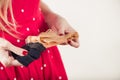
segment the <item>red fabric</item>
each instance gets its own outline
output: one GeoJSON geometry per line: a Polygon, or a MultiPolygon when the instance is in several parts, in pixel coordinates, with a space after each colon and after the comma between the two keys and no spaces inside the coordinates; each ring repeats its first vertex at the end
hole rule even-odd
{"type": "MultiPolygon", "coordinates": [[[[0,80],[67,80],[66,72],[65,71],[61,58],[60,54],[57,48],[58,47],[51,47],[53,48],[49,48],[45,51],[43,53],[39,59],[33,62],[27,67],[20,66],[18,67],[14,67],[14,66],[6,68],[0,63],[0,80]]],[[[4,32],[0,32],[0,36],[8,40],[15,45],[21,47],[25,44],[25,38],[29,35],[37,35],[42,31],[44,31],[48,29],[47,25],[45,24],[44,19],[39,6],[39,0],[12,0],[13,7],[13,11],[15,18],[19,25],[20,26],[16,29],[21,33],[21,39],[17,39],[4,32]]]]}

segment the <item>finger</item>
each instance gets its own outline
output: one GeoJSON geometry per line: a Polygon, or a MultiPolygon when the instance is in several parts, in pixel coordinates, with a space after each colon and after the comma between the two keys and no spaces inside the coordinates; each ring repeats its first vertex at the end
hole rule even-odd
{"type": "Polygon", "coordinates": [[[26,44],[31,42],[31,39],[30,38],[32,37],[28,36],[25,40],[25,42],[26,44]]]}
{"type": "Polygon", "coordinates": [[[67,45],[69,43],[61,43],[63,44],[59,44],[62,45],[67,45]]]}
{"type": "Polygon", "coordinates": [[[2,63],[5,67],[16,66],[24,66],[12,57],[9,57],[7,61],[6,62],[2,62],[2,63]]]}
{"type": "Polygon", "coordinates": [[[72,40],[68,42],[69,44],[70,45],[76,48],[78,48],[80,45],[78,40],[73,40],[75,41],[72,40]]]}
{"type": "Polygon", "coordinates": [[[77,31],[70,26],[68,26],[68,28],[64,31],[69,33],[73,32],[75,32],[77,31]]]}
{"type": "Polygon", "coordinates": [[[16,60],[13,60],[11,63],[11,65],[16,66],[24,66],[16,60]]]}
{"type": "Polygon", "coordinates": [[[59,36],[60,35],[64,35],[65,33],[65,29],[64,28],[60,28],[58,31],[59,36]]]}
{"type": "Polygon", "coordinates": [[[11,63],[13,59],[13,57],[8,57],[8,59],[7,57],[5,61],[5,59],[2,61],[0,62],[2,63],[4,67],[10,67],[11,65],[11,63]]]}
{"type": "Polygon", "coordinates": [[[20,56],[24,56],[28,54],[28,51],[22,48],[12,45],[9,50],[20,56]]]}

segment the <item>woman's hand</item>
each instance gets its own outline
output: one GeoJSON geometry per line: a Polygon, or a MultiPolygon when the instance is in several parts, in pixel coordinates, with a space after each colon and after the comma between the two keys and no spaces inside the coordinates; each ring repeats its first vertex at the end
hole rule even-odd
{"type": "MultiPolygon", "coordinates": [[[[64,18],[56,14],[51,10],[50,9],[43,1],[41,1],[40,6],[43,14],[46,22],[52,30],[56,31],[58,34],[62,35],[66,35],[67,33],[76,32],[68,23],[64,18]]],[[[78,39],[74,39],[76,40],[68,41],[68,43],[72,46],[77,48],[78,46],[79,48],[79,40],[78,39]]],[[[66,42],[65,44],[67,44],[66,42]]]]}
{"type": "MultiPolygon", "coordinates": [[[[48,19],[46,21],[50,28],[54,31],[55,31],[60,35],[65,35],[72,32],[76,32],[76,30],[74,30],[66,20],[62,17],[53,13],[48,15],[47,15],[46,19],[48,19]]],[[[73,39],[75,40],[67,41],[69,42],[64,44],[69,44],[74,47],[78,48],[79,46],[79,40],[77,39],[73,39]]]]}
{"type": "Polygon", "coordinates": [[[13,45],[13,44],[6,40],[2,38],[0,38],[0,49],[11,51],[17,54],[17,55],[24,56],[24,54],[21,54],[26,51],[26,52],[28,51],[24,49],[13,45]]]}
{"type": "Polygon", "coordinates": [[[26,55],[22,53],[26,51],[27,53],[27,51],[21,48],[15,46],[8,41],[2,38],[0,38],[0,61],[3,65],[7,67],[10,66],[19,66],[23,65],[21,64],[16,60],[14,59],[12,55],[11,56],[9,52],[11,51],[17,54],[18,55],[22,56],[26,55]]]}
{"type": "Polygon", "coordinates": [[[10,55],[9,51],[1,49],[0,50],[0,62],[1,62],[3,66],[7,67],[12,66],[21,66],[23,64],[21,64],[16,60],[14,59],[12,55],[10,55]]]}

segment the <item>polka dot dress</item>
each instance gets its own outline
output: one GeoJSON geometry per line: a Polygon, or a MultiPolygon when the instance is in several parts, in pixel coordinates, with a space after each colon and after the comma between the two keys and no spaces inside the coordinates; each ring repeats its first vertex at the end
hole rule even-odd
{"type": "MultiPolygon", "coordinates": [[[[49,48],[45,51],[42,54],[39,59],[38,59],[31,63],[28,67],[22,66],[14,67],[16,66],[8,67],[4,67],[0,62],[0,80],[68,80],[66,74],[61,58],[60,54],[57,48],[58,47],[52,47],[50,48],[49,48]]],[[[19,28],[18,26],[17,30],[20,34],[20,38],[15,38],[4,32],[0,31],[0,37],[2,37],[6,39],[12,43],[13,44],[17,46],[22,47],[24,44],[25,46],[25,38],[30,35],[32,35],[34,36],[39,34],[40,32],[45,31],[49,28],[48,27],[46,23],[44,22],[44,18],[41,12],[41,9],[39,3],[41,2],[38,0],[12,0],[13,13],[16,20],[19,25],[19,28]]]]}

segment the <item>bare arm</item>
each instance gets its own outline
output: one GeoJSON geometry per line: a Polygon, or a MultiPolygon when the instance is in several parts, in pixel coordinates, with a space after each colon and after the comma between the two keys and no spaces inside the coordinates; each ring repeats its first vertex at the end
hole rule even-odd
{"type": "MultiPolygon", "coordinates": [[[[49,28],[50,28],[54,31],[61,35],[66,35],[66,33],[69,33],[76,32],[76,30],[74,30],[71,26],[66,20],[66,19],[59,15],[55,13],[42,1],[41,0],[40,5],[41,9],[44,16],[46,22],[49,26],[49,28]]],[[[79,47],[79,40],[77,39],[69,41],[66,43],[64,44],[69,44],[74,47],[79,47]]]]}
{"type": "Polygon", "coordinates": [[[53,13],[49,7],[42,1],[41,0],[40,5],[41,9],[45,17],[46,16],[50,14],[53,13]]]}
{"type": "Polygon", "coordinates": [[[46,4],[41,0],[40,5],[42,12],[44,16],[45,20],[49,26],[50,27],[54,24],[50,23],[55,21],[53,20],[56,20],[59,16],[60,18],[60,16],[52,11],[47,5],[48,4],[46,4]]]}

